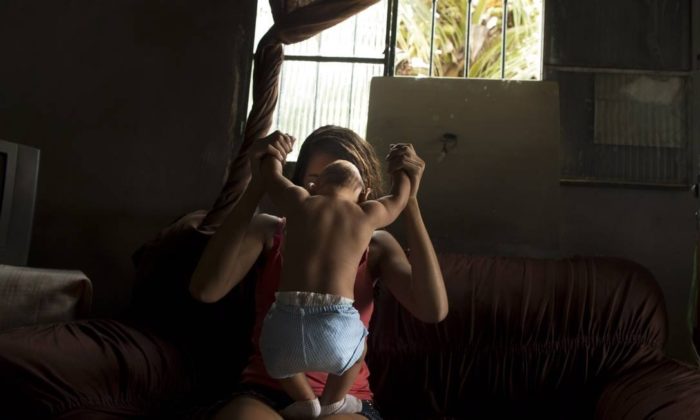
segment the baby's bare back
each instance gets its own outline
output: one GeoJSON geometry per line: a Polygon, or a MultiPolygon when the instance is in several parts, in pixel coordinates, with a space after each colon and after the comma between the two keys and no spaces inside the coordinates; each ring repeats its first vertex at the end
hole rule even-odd
{"type": "Polygon", "coordinates": [[[350,201],[323,196],[312,196],[305,200],[304,204],[287,215],[287,231],[285,235],[283,272],[279,291],[302,291],[332,294],[352,298],[357,270],[363,254],[367,248],[374,229],[368,222],[364,212],[359,205],[350,201]]]}

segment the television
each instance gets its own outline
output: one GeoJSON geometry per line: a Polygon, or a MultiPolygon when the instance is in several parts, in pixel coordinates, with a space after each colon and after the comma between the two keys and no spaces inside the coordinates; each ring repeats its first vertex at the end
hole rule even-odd
{"type": "Polygon", "coordinates": [[[38,149],[6,141],[0,140],[0,264],[23,266],[27,264],[32,230],[36,197],[40,154],[38,149]]]}

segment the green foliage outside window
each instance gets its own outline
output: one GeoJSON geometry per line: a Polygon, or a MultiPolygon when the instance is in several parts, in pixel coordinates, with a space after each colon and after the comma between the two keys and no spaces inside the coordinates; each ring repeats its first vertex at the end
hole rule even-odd
{"type": "MultiPolygon", "coordinates": [[[[506,36],[506,79],[528,80],[541,78],[542,0],[508,0],[506,36]]],[[[396,75],[429,75],[432,0],[401,0],[399,4],[399,19],[396,49],[396,75]]],[[[469,77],[484,78],[501,78],[501,58],[503,7],[503,0],[472,0],[471,5],[470,60],[469,77]]],[[[466,60],[467,0],[437,0],[436,11],[433,76],[442,77],[463,77],[466,60]]]]}

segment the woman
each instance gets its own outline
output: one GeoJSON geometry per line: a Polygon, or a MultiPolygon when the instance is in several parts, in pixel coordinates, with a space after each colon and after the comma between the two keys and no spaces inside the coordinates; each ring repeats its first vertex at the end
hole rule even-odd
{"type": "MultiPolygon", "coordinates": [[[[293,139],[287,135],[276,132],[254,144],[250,151],[252,177],[246,191],[208,244],[192,277],[190,288],[193,297],[204,302],[215,302],[224,296],[243,279],[262,253],[267,258],[256,280],[256,313],[253,337],[254,351],[243,374],[239,392],[216,415],[216,419],[256,420],[281,419],[278,411],[293,402],[265,372],[258,346],[258,341],[263,318],[273,301],[280,274],[284,220],[268,214],[254,214],[263,194],[259,170],[259,161],[269,153],[283,160],[292,149],[293,139]]],[[[410,257],[406,255],[396,239],[386,231],[375,231],[367,252],[359,267],[355,288],[355,305],[367,327],[373,310],[373,284],[380,280],[400,303],[417,318],[428,323],[439,322],[447,316],[448,306],[444,283],[436,255],[421,216],[416,196],[425,164],[417,155],[410,144],[393,145],[387,158],[390,170],[405,170],[411,181],[411,192],[408,204],[403,212],[410,257]]],[[[381,187],[380,165],[371,146],[351,130],[333,126],[316,129],[307,139],[301,149],[292,180],[297,185],[308,186],[328,164],[338,159],[348,160],[357,166],[372,197],[379,195],[381,187]]],[[[334,415],[323,418],[341,420],[381,419],[371,403],[372,394],[367,380],[369,373],[364,363],[350,393],[363,401],[363,412],[356,414],[334,415]]],[[[314,392],[320,393],[326,381],[326,374],[307,374],[314,392]]]]}

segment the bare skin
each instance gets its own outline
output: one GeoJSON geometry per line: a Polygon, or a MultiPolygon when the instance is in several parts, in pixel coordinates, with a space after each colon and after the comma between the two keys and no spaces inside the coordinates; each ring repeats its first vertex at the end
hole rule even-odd
{"type": "MultiPolygon", "coordinates": [[[[410,192],[410,180],[402,170],[394,172],[392,193],[377,200],[365,200],[366,194],[359,170],[348,161],[337,161],[326,167],[315,183],[311,184],[313,195],[307,190],[292,183],[282,175],[282,162],[273,157],[267,157],[262,162],[261,173],[266,187],[272,199],[287,217],[284,254],[280,291],[303,291],[336,295],[352,299],[357,268],[375,230],[393,223],[405,206],[410,192]],[[331,169],[335,169],[342,179],[330,175],[331,169]]],[[[319,402],[324,405],[341,401],[350,389],[360,369],[366,350],[366,342],[363,355],[353,366],[341,375],[329,375],[319,402]]],[[[317,398],[303,372],[279,381],[283,389],[296,401],[307,401],[317,398]]]]}
{"type": "Polygon", "coordinates": [[[375,230],[386,226],[394,221],[406,205],[410,191],[410,181],[403,171],[395,172],[392,193],[377,200],[360,201],[360,196],[363,192],[359,171],[348,161],[336,161],[334,165],[347,167],[358,182],[348,186],[334,184],[322,174],[317,183],[313,185],[314,195],[305,189],[295,185],[282,175],[282,163],[277,159],[271,157],[263,160],[262,175],[271,198],[287,218],[284,254],[280,291],[302,291],[324,293],[342,296],[352,299],[357,268],[375,230]]]}
{"type": "MultiPolygon", "coordinates": [[[[438,323],[448,315],[448,305],[444,282],[433,246],[422,220],[417,194],[425,164],[409,144],[396,144],[387,157],[390,171],[401,169],[409,176],[411,188],[408,203],[402,213],[407,235],[407,246],[412,250],[408,258],[402,247],[391,234],[385,231],[374,231],[369,247],[368,270],[372,278],[379,279],[404,307],[416,318],[427,323],[438,323]]],[[[271,248],[274,236],[280,221],[278,217],[266,214],[253,214],[264,193],[259,171],[259,161],[268,154],[280,158],[291,151],[292,138],[276,131],[264,139],[258,140],[250,149],[249,156],[251,160],[252,178],[244,194],[208,244],[191,280],[190,291],[194,298],[204,302],[215,302],[224,296],[243,279],[261,253],[271,248]]],[[[273,409],[261,401],[251,397],[239,396],[232,400],[218,412],[216,419],[257,420],[278,420],[282,417],[273,409]]],[[[338,157],[318,152],[311,156],[302,184],[307,185],[315,181],[326,166],[338,157]]],[[[356,413],[323,417],[330,420],[367,420],[364,416],[356,413]]]]}
{"type": "MultiPolygon", "coordinates": [[[[263,402],[253,397],[242,396],[236,398],[223,408],[214,416],[214,420],[283,420],[283,417],[276,411],[263,402]]],[[[324,420],[367,420],[367,417],[359,414],[336,414],[323,417],[324,420]]]]}

